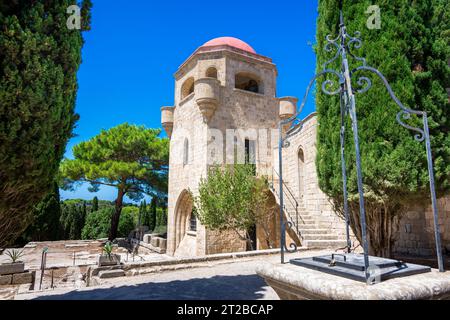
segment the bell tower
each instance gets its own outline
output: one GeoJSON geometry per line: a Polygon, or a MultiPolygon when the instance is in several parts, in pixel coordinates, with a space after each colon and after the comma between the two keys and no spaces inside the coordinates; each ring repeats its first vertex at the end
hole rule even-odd
{"type": "Polygon", "coordinates": [[[295,114],[297,100],[293,98],[276,98],[276,85],[277,69],[270,58],[257,54],[253,48],[239,39],[228,37],[212,39],[200,47],[179,67],[175,74],[175,106],[162,107],[162,125],[170,139],[170,149],[169,172],[167,253],[176,255],[191,256],[226,252],[245,251],[245,243],[231,233],[208,230],[197,221],[192,215],[193,202],[191,196],[196,194],[200,180],[206,177],[209,166],[235,161],[234,154],[230,152],[230,146],[240,139],[244,143],[246,152],[251,152],[258,174],[271,175],[272,163],[273,130],[277,128],[279,119],[295,114]]]}

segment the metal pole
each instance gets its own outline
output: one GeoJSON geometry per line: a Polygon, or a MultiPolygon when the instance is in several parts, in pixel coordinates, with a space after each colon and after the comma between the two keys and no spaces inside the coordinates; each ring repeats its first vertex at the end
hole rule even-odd
{"type": "Polygon", "coordinates": [[[359,202],[361,230],[361,234],[363,245],[364,255],[365,275],[367,281],[370,275],[368,271],[369,264],[368,249],[368,244],[366,230],[366,219],[365,212],[364,195],[362,179],[361,161],[359,143],[358,131],[355,101],[355,97],[353,92],[350,75],[345,43],[346,39],[346,32],[343,20],[342,11],[340,15],[341,24],[340,25],[342,37],[341,41],[342,59],[342,63],[344,74],[345,84],[350,105],[350,115],[352,122],[352,126],[354,139],[357,175],[357,181],[359,196],[359,202]]]}
{"type": "Polygon", "coordinates": [[[440,232],[440,228],[438,218],[437,200],[436,197],[434,176],[433,163],[430,142],[429,130],[428,126],[427,113],[423,113],[423,118],[425,138],[425,143],[426,147],[428,168],[430,185],[430,189],[432,204],[434,223],[434,231],[435,235],[436,251],[438,262],[438,267],[440,272],[444,272],[444,263],[442,253],[441,239],[440,232]]]}
{"type": "Polygon", "coordinates": [[[343,101],[344,96],[342,91],[340,96],[341,110],[341,130],[340,134],[341,152],[341,160],[343,183],[344,209],[346,229],[347,253],[351,252],[350,228],[349,223],[350,223],[349,218],[348,204],[347,185],[346,165],[345,158],[345,119],[347,104],[347,100],[343,101]]]}
{"type": "Polygon", "coordinates": [[[279,155],[279,189],[280,195],[279,193],[280,201],[280,241],[281,259],[281,263],[284,263],[284,255],[285,235],[285,226],[283,214],[283,205],[284,207],[283,198],[283,192],[282,169],[282,148],[283,144],[282,129],[282,125],[280,122],[279,127],[279,151],[278,149],[279,155]]]}
{"type": "Polygon", "coordinates": [[[41,264],[41,272],[40,281],[39,290],[41,290],[44,274],[44,272],[46,264],[47,248],[44,248],[43,253],[42,251],[41,264]]]}

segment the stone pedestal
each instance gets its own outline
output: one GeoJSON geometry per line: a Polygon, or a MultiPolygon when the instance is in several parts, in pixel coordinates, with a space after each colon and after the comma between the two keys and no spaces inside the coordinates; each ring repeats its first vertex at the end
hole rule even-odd
{"type": "Polygon", "coordinates": [[[364,283],[291,264],[277,264],[265,263],[257,268],[257,273],[274,289],[281,299],[286,300],[307,300],[311,299],[316,300],[433,300],[437,299],[450,300],[450,272],[440,273],[434,269],[428,273],[421,274],[387,280],[373,285],[368,285],[364,283]]]}
{"type": "Polygon", "coordinates": [[[121,256],[117,254],[111,254],[110,256],[104,255],[99,255],[98,257],[98,261],[97,263],[99,267],[105,266],[109,266],[120,265],[121,256]]]}

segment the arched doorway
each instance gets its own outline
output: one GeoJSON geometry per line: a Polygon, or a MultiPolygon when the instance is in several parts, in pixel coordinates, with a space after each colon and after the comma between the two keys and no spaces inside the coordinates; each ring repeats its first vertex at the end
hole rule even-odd
{"type": "MultiPolygon", "coordinates": [[[[182,246],[189,246],[189,248],[182,248],[182,250],[185,254],[188,252],[195,252],[195,231],[197,230],[192,230],[194,224],[193,219],[197,219],[192,215],[193,203],[190,193],[186,190],[183,190],[180,194],[177,203],[175,213],[175,253],[183,241],[184,245],[182,246]],[[187,242],[183,240],[187,234],[189,230],[191,237],[194,236],[194,238],[187,242]]],[[[195,225],[196,228],[196,222],[195,225]]]]}
{"type": "Polygon", "coordinates": [[[304,182],[305,160],[303,148],[300,147],[298,151],[297,162],[298,160],[298,191],[299,199],[303,199],[305,189],[304,182]]]}

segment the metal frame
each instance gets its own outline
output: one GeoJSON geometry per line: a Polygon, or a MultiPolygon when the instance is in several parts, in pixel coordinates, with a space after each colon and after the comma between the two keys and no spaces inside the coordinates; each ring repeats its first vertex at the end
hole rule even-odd
{"type": "Polygon", "coordinates": [[[401,126],[416,132],[414,139],[419,142],[425,141],[425,145],[427,157],[431,199],[434,219],[434,231],[439,271],[444,272],[440,233],[435,186],[427,112],[407,108],[398,100],[385,77],[376,69],[366,65],[365,59],[354,55],[350,50],[351,46],[357,49],[361,47],[360,31],[355,32],[354,38],[347,33],[341,10],[340,15],[339,36],[333,40],[329,34],[326,39],[325,51],[330,52],[336,50],[335,56],[323,65],[323,70],[312,78],[306,90],[304,97],[297,113],[291,117],[279,122],[279,178],[281,246],[281,262],[284,263],[284,252],[294,252],[297,248],[294,243],[289,244],[291,250],[286,247],[286,228],[291,228],[292,224],[283,218],[283,183],[282,160],[282,149],[289,146],[289,138],[301,131],[304,121],[299,118],[310,91],[317,78],[329,74],[336,76],[339,81],[339,89],[331,92],[326,88],[336,83],[328,79],[323,82],[321,88],[326,95],[340,95],[341,122],[340,136],[344,205],[344,213],[346,225],[347,249],[349,253],[351,247],[347,190],[347,177],[345,159],[345,119],[348,114],[351,120],[355,149],[357,176],[357,183],[359,195],[359,204],[362,244],[364,252],[365,276],[369,280],[369,255],[364,197],[363,182],[357,120],[355,94],[367,92],[372,85],[371,80],[364,76],[357,77],[357,83],[360,89],[353,89],[352,80],[356,72],[363,70],[376,74],[383,82],[391,98],[401,109],[396,116],[396,120],[401,126]],[[412,114],[423,117],[423,128],[419,128],[408,125],[403,121],[410,119],[412,114]],[[341,61],[341,69],[339,72],[326,67],[340,57],[341,61]],[[351,71],[349,67],[349,57],[362,64],[351,71]],[[287,127],[286,132],[283,137],[283,129],[287,127]]]}

